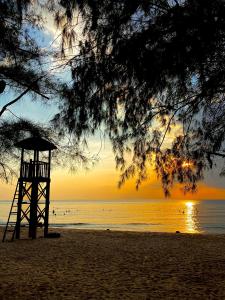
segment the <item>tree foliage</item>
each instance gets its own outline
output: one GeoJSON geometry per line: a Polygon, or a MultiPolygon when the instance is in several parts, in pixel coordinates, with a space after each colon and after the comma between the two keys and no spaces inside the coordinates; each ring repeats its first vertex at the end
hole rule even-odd
{"type": "MultiPolygon", "coordinates": [[[[43,67],[43,61],[50,57],[51,52],[43,49],[39,46],[33,32],[41,30],[43,23],[40,7],[38,10],[38,2],[35,6],[32,1],[26,0],[19,0],[15,1],[5,0],[0,0],[0,91],[1,101],[0,118],[0,178],[8,181],[15,170],[13,166],[18,154],[14,146],[15,142],[30,135],[41,135],[47,138],[51,138],[53,132],[50,127],[47,128],[40,124],[36,124],[33,120],[28,120],[18,117],[12,113],[10,109],[13,104],[22,99],[25,95],[29,95],[31,99],[40,99],[45,102],[52,100],[52,96],[60,98],[61,92],[63,88],[62,84],[51,73],[48,69],[43,67]],[[5,114],[7,111],[11,113],[11,119],[5,114]]],[[[26,106],[25,109],[28,113],[30,108],[26,106]]]]}
{"type": "Polygon", "coordinates": [[[46,71],[42,67],[42,59],[50,54],[46,51],[41,49],[34,37],[32,37],[32,31],[42,27],[42,20],[41,15],[35,12],[35,7],[29,3],[32,1],[26,0],[8,1],[2,0],[0,3],[0,66],[0,76],[1,82],[5,82],[9,88],[20,91],[26,89],[34,94],[39,95],[45,99],[49,99],[48,94],[57,91],[56,86],[56,82],[52,82],[52,79],[46,71]]]}
{"type": "Polygon", "coordinates": [[[47,72],[41,68],[41,62],[45,54],[40,48],[34,38],[32,38],[31,31],[41,26],[41,16],[36,13],[31,5],[31,1],[27,0],[8,1],[2,0],[0,2],[0,94],[6,98],[9,94],[12,98],[14,93],[15,98],[9,99],[1,105],[0,114],[0,177],[8,181],[15,171],[14,164],[18,154],[14,146],[15,142],[29,135],[46,135],[47,131],[44,130],[42,126],[21,118],[9,118],[5,116],[6,110],[10,111],[9,107],[18,101],[24,96],[30,94],[32,97],[39,96],[46,101],[49,99],[49,93],[56,89],[57,84],[53,89],[53,78],[49,76],[47,72]]]}
{"type": "MultiPolygon", "coordinates": [[[[66,82],[62,82],[60,78],[54,74],[54,70],[59,70],[66,75],[63,68],[65,65],[60,58],[60,49],[48,47],[42,47],[40,43],[43,37],[45,24],[46,20],[44,20],[43,15],[55,14],[57,19],[57,10],[60,6],[59,1],[49,0],[45,1],[17,0],[0,0],[0,99],[5,101],[1,103],[0,114],[0,179],[8,180],[15,171],[14,164],[16,158],[18,161],[18,152],[14,146],[17,141],[29,136],[41,136],[54,141],[58,148],[60,156],[56,156],[55,161],[61,165],[69,165],[72,170],[81,164],[85,167],[96,161],[96,157],[87,157],[82,149],[76,142],[71,135],[67,136],[65,131],[58,127],[53,128],[52,124],[45,124],[37,123],[33,120],[18,116],[11,111],[11,106],[17,102],[22,100],[24,96],[29,96],[29,100],[38,100],[42,101],[41,103],[57,106],[69,91],[66,82]],[[11,119],[7,113],[6,112],[11,113],[11,119]],[[56,64],[52,64],[53,60],[56,64]]],[[[31,107],[25,107],[27,117],[31,107]]],[[[66,35],[66,26],[62,32],[63,36],[66,35]]]]}
{"type": "Polygon", "coordinates": [[[204,171],[213,165],[215,154],[224,154],[225,125],[224,84],[225,64],[224,38],[225,20],[225,4],[223,0],[132,0],[110,0],[102,1],[78,0],[62,1],[55,0],[37,1],[35,5],[30,0],[0,1],[0,94],[7,88],[17,92],[16,96],[3,106],[0,111],[0,132],[2,147],[0,147],[0,176],[5,177],[5,162],[9,161],[14,139],[25,134],[45,134],[42,127],[26,120],[5,120],[3,116],[10,106],[19,100],[26,94],[39,97],[46,101],[53,96],[59,97],[59,112],[53,120],[54,132],[58,134],[58,138],[64,138],[68,133],[75,151],[71,153],[72,158],[80,157],[86,160],[78,146],[81,140],[88,135],[104,129],[112,143],[117,166],[121,171],[120,185],[131,176],[137,176],[137,186],[148,177],[149,164],[153,165],[162,181],[165,193],[169,194],[170,187],[176,181],[184,183],[186,191],[195,190],[197,181],[203,178],[204,171]],[[45,50],[41,49],[31,33],[33,29],[42,27],[41,10],[36,9],[38,5],[54,13],[56,23],[61,29],[62,44],[61,53],[71,70],[72,83],[61,85],[43,66],[42,62],[50,54],[45,50]],[[66,58],[67,48],[76,49],[76,55],[66,58]],[[76,33],[82,29],[82,38],[76,33]]]}
{"type": "MultiPolygon", "coordinates": [[[[75,135],[78,140],[87,133],[93,132],[103,127],[108,134],[112,142],[117,165],[122,171],[120,184],[131,176],[137,175],[137,186],[147,177],[148,163],[153,163],[158,174],[162,180],[165,193],[169,195],[169,189],[175,180],[185,184],[185,190],[195,190],[197,181],[203,178],[204,170],[212,165],[214,154],[224,152],[225,124],[225,107],[224,102],[225,80],[225,4],[223,0],[185,0],[181,1],[161,0],[121,0],[87,1],[60,1],[64,10],[60,13],[67,16],[67,28],[73,27],[75,11],[80,18],[83,36],[79,43],[79,53],[69,60],[73,82],[72,90],[68,91],[61,113],[55,117],[54,122],[75,135]],[[173,140],[168,142],[168,134],[173,127],[179,129],[173,136],[173,140]],[[131,151],[132,155],[131,165],[126,159],[126,151],[131,151]]],[[[69,39],[69,29],[63,39],[69,39]]]]}

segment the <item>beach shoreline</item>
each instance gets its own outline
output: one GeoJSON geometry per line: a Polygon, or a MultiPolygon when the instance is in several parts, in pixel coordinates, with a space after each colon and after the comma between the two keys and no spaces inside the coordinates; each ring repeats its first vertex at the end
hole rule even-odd
{"type": "MultiPolygon", "coordinates": [[[[154,200],[144,201],[98,201],[92,200],[86,201],[52,201],[49,216],[49,223],[51,227],[60,228],[106,230],[107,228],[114,231],[161,232],[175,232],[177,231],[191,233],[225,233],[225,201],[203,201],[199,202],[179,200],[180,201],[169,201],[165,200],[161,201],[154,200]]],[[[7,222],[11,202],[0,202],[0,223],[3,224],[7,222]]]]}
{"type": "MultiPolygon", "coordinates": [[[[51,228],[50,231],[61,233],[61,238],[51,239],[39,238],[35,240],[24,239],[0,244],[0,299],[6,300],[11,299],[225,299],[225,234],[215,234],[163,233],[102,230],[96,230],[51,228]]],[[[0,227],[0,239],[4,228],[0,227]]]]}

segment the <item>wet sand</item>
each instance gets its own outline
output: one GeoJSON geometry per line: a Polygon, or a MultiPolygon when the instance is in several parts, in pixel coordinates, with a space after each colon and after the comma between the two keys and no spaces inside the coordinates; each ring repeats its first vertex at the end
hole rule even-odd
{"type": "Polygon", "coordinates": [[[10,243],[0,243],[0,300],[15,299],[58,299],[160,299],[225,299],[225,235],[217,235],[146,233],[98,231],[70,230],[60,229],[61,237],[57,239],[51,239],[21,240],[10,243]]]}

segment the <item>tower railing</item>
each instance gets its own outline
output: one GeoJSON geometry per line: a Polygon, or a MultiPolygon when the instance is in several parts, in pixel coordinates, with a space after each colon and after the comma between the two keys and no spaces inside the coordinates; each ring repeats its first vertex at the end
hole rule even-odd
{"type": "Polygon", "coordinates": [[[49,178],[49,163],[40,161],[36,162],[35,161],[25,162],[23,161],[21,165],[21,172],[20,176],[25,179],[40,178],[49,178]]]}

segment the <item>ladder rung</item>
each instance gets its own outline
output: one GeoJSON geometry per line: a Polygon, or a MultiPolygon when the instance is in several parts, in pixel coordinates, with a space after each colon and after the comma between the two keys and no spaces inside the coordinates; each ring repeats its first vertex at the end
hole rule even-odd
{"type": "MultiPolygon", "coordinates": [[[[15,220],[15,217],[12,217],[18,214],[18,203],[19,199],[21,200],[20,203],[23,204],[27,204],[31,202],[23,201],[20,198],[20,194],[22,198],[23,198],[26,193],[24,193],[26,185],[26,183],[23,183],[23,188],[22,193],[21,195],[21,190],[19,190],[19,187],[21,182],[18,180],[15,192],[14,193],[13,199],[10,210],[7,223],[5,227],[5,229],[2,242],[3,241],[8,240],[7,235],[7,233],[11,232],[12,233],[11,238],[11,240],[13,240],[17,226],[17,221],[12,221],[15,220]],[[13,220],[10,220],[11,219],[13,220]]],[[[22,224],[21,227],[23,226],[22,224]]],[[[22,218],[21,219],[22,221],[22,218]]]]}

